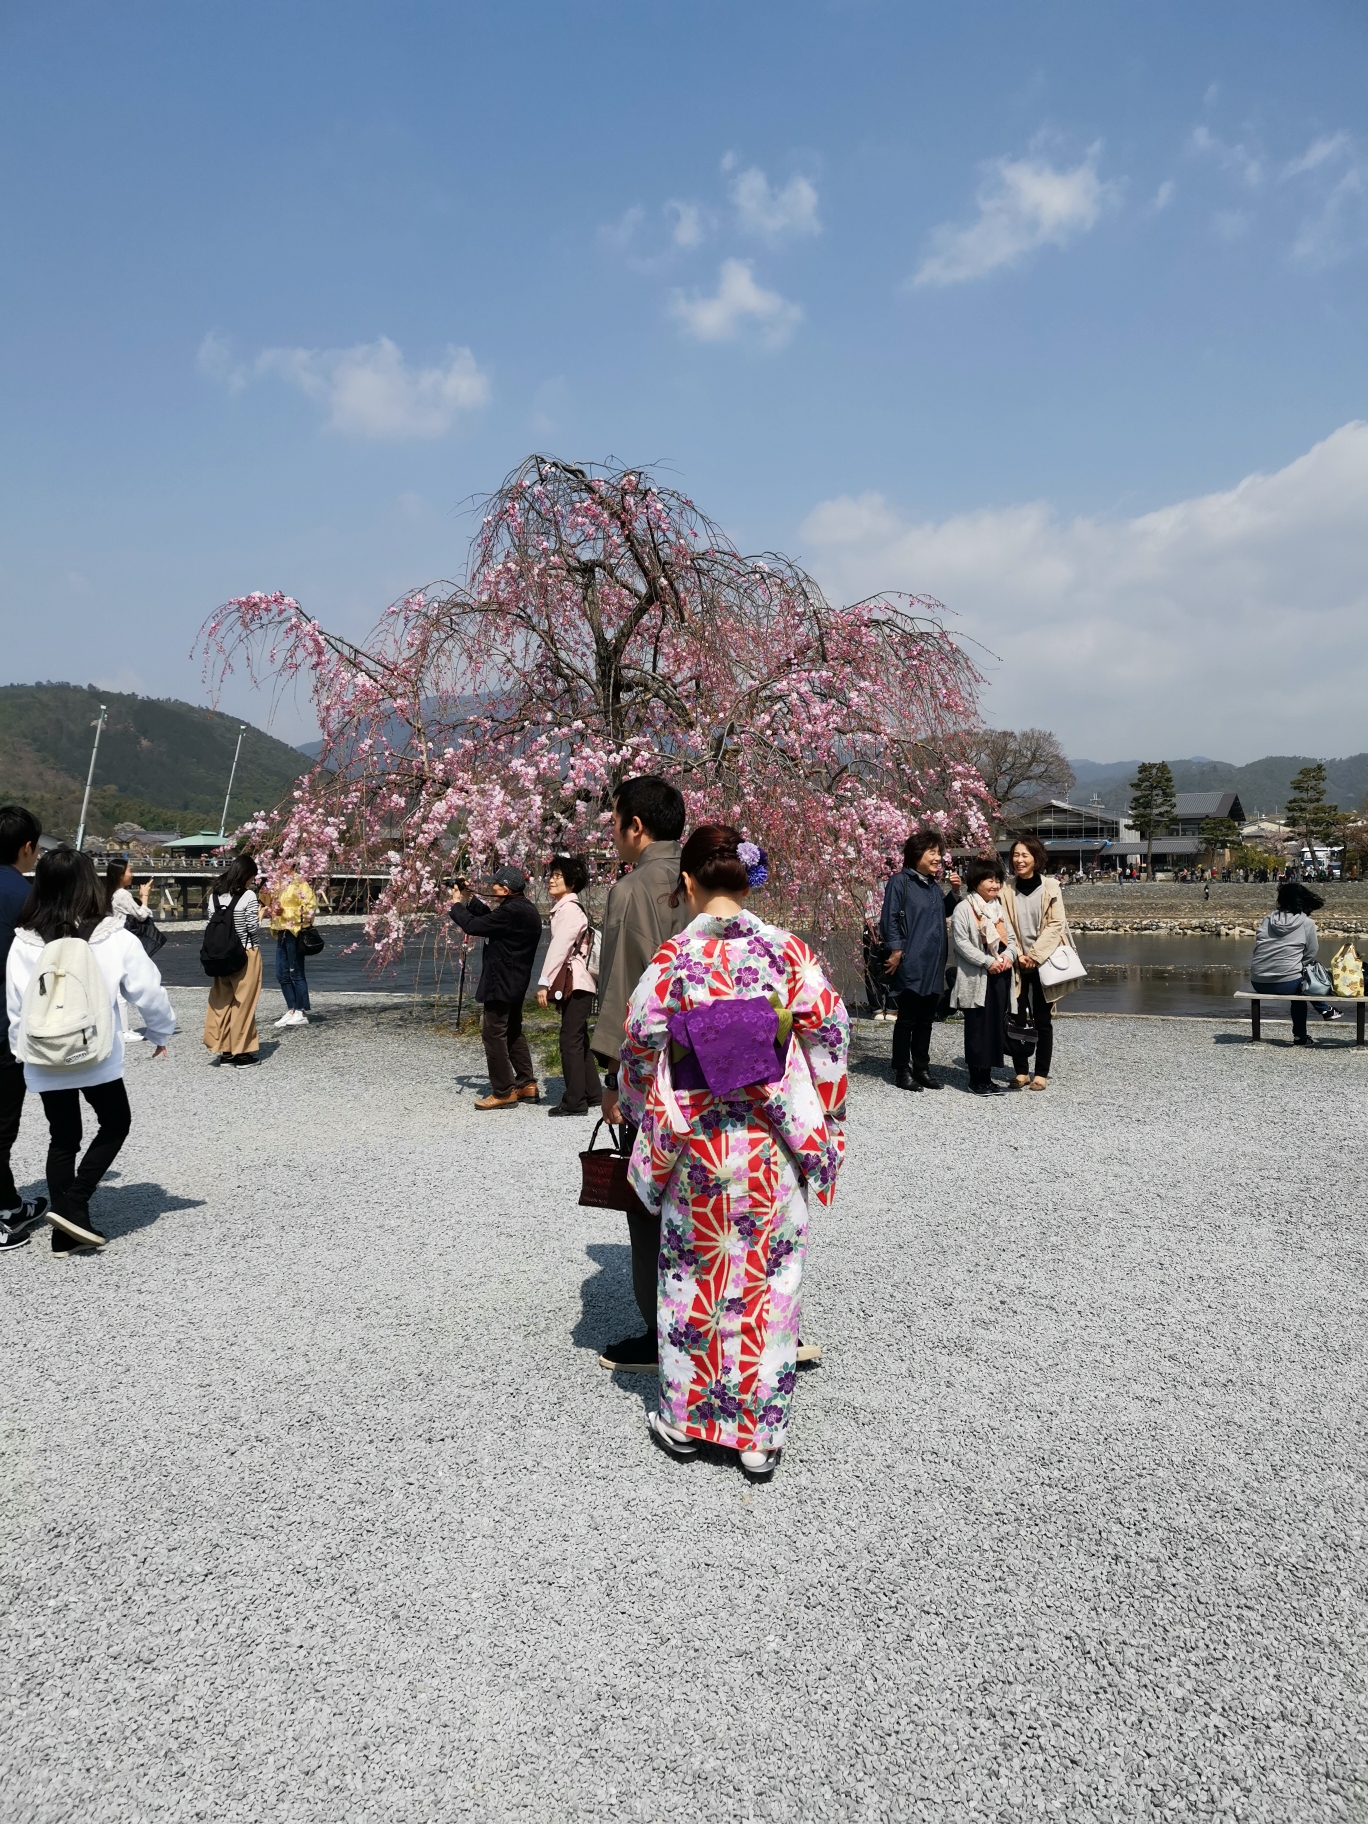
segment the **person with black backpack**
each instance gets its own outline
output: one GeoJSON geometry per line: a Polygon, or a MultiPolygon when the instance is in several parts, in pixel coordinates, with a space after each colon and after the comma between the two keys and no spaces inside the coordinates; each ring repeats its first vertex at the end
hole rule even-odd
{"type": "Polygon", "coordinates": [[[217,1060],[236,1066],[254,1066],[259,1060],[259,1038],[255,1017],[262,981],[261,955],[256,941],[259,928],[259,907],[254,887],[257,873],[255,857],[245,853],[233,858],[205,900],[210,914],[201,948],[201,964],[213,978],[205,1017],[203,1042],[217,1060]]]}
{"type": "Polygon", "coordinates": [[[158,971],[139,942],[105,912],[104,897],[91,857],[62,845],[38,858],[33,888],[22,911],[5,967],[9,1046],[23,1064],[26,1088],[41,1097],[49,1128],[47,1175],[53,1253],[64,1254],[103,1248],[107,1239],[93,1224],[88,1210],[93,1193],[125,1142],[132,1118],[123,1079],[124,1037],[117,1011],[120,995],[140,1010],[155,1059],[165,1058],[176,1020],[158,971]],[[81,1096],[96,1114],[99,1129],[77,1165],[82,1135],[81,1096]]]}

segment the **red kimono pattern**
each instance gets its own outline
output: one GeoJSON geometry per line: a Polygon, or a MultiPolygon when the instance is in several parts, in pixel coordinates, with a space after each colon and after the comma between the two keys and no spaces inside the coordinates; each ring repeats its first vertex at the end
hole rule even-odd
{"type": "Polygon", "coordinates": [[[657,1303],[662,1417],[691,1436],[737,1448],[776,1449],[784,1444],[795,1383],[809,1204],[830,1205],[843,1156],[849,1025],[846,1009],[810,948],[796,937],[745,912],[727,920],[702,916],[661,947],[639,983],[628,1008],[620,1092],[625,1111],[641,1128],[631,1162],[632,1183],[646,1206],[662,1216],[657,1303]],[[659,1080],[670,1015],[717,998],[771,997],[794,1018],[782,1078],[719,1098],[704,1089],[672,1092],[682,1123],[673,1122],[669,1086],[659,1080]]]}

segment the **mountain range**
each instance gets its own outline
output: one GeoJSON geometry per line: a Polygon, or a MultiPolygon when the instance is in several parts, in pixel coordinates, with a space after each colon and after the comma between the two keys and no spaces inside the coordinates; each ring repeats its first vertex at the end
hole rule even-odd
{"type": "MultiPolygon", "coordinates": [[[[1240,766],[1199,756],[1169,761],[1177,792],[1237,791],[1247,816],[1279,814],[1287,798],[1293,774],[1317,761],[1315,756],[1269,756],[1240,766]]],[[[1075,774],[1075,785],[1069,796],[1074,803],[1089,803],[1095,796],[1109,812],[1126,809],[1130,798],[1129,785],[1139,761],[1105,763],[1071,758],[1069,763],[1075,774]]],[[[1343,810],[1356,809],[1368,792],[1368,752],[1327,761],[1327,799],[1343,810]]]]}
{"type": "MultiPolygon", "coordinates": [[[[107,705],[108,716],[100,743],[86,827],[94,834],[108,835],[118,822],[136,822],[149,829],[189,831],[219,827],[241,721],[183,701],[149,698],[63,683],[0,686],[0,801],[26,803],[53,835],[75,835],[100,703],[107,705]]],[[[229,829],[255,810],[274,808],[307,765],[298,750],[247,724],[229,808],[229,829]]]]}

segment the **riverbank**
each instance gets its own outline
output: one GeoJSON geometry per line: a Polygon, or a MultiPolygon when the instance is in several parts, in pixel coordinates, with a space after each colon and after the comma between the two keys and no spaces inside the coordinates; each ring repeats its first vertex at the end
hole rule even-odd
{"type": "MultiPolygon", "coordinates": [[[[1193,1021],[1073,1020],[1061,1029],[1050,1091],[980,1100],[965,1092],[958,1025],[932,1035],[941,1094],[897,1093],[881,1057],[855,1059],[845,1170],[834,1210],[814,1216],[803,1333],[826,1347],[823,1368],[800,1375],[791,1440],[774,1484],[751,1489],[721,1455],[681,1466],[652,1449],[643,1430],[655,1383],[599,1370],[596,1349],[636,1328],[623,1219],[575,1202],[589,1122],[548,1120],[544,1105],[481,1116],[482,1055],[398,1000],[320,993],[311,1027],[267,1032],[256,1070],[211,1067],[198,1041],[203,992],[173,991],[184,1028],[167,1063],[129,1057],[134,1132],[96,1206],[112,1245],[98,1260],[60,1260],[38,1245],[3,1263],[9,1399],[0,1494],[8,1587],[0,1638],[19,1675],[0,1692],[0,1772],[13,1814],[31,1824],[203,1816],[233,1824],[566,1819],[981,1823],[1054,1813],[1081,1824],[1145,1818],[1320,1824],[1368,1805],[1362,1412],[1368,1399],[1368,1250],[1354,1198],[1316,1184],[1322,1137],[1358,1131],[1367,1059],[1337,1047],[1303,1053],[1193,1021]],[[1288,1108],[1315,1111],[1290,1177],[1288,1108]]],[[[36,1186],[46,1137],[31,1099],[16,1148],[20,1183],[36,1186]]]]}
{"type": "MultiPolygon", "coordinates": [[[[1210,883],[1210,897],[1203,898],[1204,883],[1146,882],[1069,884],[1064,890],[1070,925],[1077,932],[1190,934],[1218,937],[1253,937],[1260,921],[1275,906],[1277,885],[1217,882],[1210,883]]],[[[1323,936],[1368,936],[1368,882],[1315,882],[1313,888],[1327,903],[1315,920],[1323,936]]]]}

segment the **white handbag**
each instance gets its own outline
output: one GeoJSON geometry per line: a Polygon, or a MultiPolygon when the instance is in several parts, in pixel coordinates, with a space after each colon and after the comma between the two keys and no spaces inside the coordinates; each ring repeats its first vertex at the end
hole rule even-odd
{"type": "Polygon", "coordinates": [[[1067,939],[1060,942],[1052,952],[1038,966],[1037,974],[1043,987],[1083,979],[1087,972],[1071,942],[1067,939]]]}

